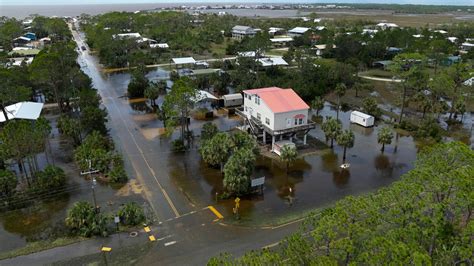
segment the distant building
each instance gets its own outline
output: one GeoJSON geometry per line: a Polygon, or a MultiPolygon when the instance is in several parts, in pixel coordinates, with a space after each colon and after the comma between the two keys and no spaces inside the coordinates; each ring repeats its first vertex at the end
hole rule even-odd
{"type": "Polygon", "coordinates": [[[456,63],[459,63],[461,61],[461,57],[459,56],[450,56],[446,58],[441,61],[441,65],[448,66],[450,66],[456,63]]]}
{"type": "Polygon", "coordinates": [[[452,43],[457,43],[455,42],[459,39],[456,37],[447,37],[448,40],[452,43]]]}
{"type": "Polygon", "coordinates": [[[392,64],[392,61],[390,60],[384,60],[380,61],[377,61],[372,63],[372,66],[377,68],[381,68],[385,70],[388,70],[390,65],[392,64]]]}
{"type": "Polygon", "coordinates": [[[23,35],[23,36],[28,38],[32,41],[35,41],[36,39],[36,34],[32,32],[28,32],[23,35]]]}
{"type": "Polygon", "coordinates": [[[257,59],[257,62],[261,64],[262,66],[262,67],[281,66],[288,66],[288,63],[281,57],[269,57],[267,58],[263,58],[257,59]]]}
{"type": "Polygon", "coordinates": [[[363,29],[362,34],[364,34],[369,35],[373,37],[373,35],[374,35],[379,31],[376,29],[363,29]]]}
{"type": "Polygon", "coordinates": [[[273,46],[274,45],[275,47],[280,46],[284,46],[292,42],[293,40],[293,38],[291,37],[282,37],[278,38],[271,38],[270,40],[273,46]]]}
{"type": "Polygon", "coordinates": [[[380,22],[382,23],[377,23],[379,24],[375,25],[383,30],[391,29],[393,28],[397,28],[400,26],[396,25],[398,24],[392,23],[380,22]]]}
{"type": "Polygon", "coordinates": [[[474,44],[473,43],[465,42],[461,44],[461,46],[462,50],[467,51],[471,50],[474,46],[474,44]]]}
{"type": "Polygon", "coordinates": [[[31,39],[23,36],[19,36],[21,37],[18,37],[14,39],[13,40],[13,46],[24,46],[31,42],[31,39]]]}
{"type": "Polygon", "coordinates": [[[288,31],[288,35],[292,37],[299,36],[301,36],[304,35],[308,30],[309,32],[310,28],[304,27],[296,27],[288,31]]]}
{"type": "Polygon", "coordinates": [[[232,28],[232,38],[234,39],[241,40],[246,37],[254,37],[256,33],[256,31],[252,28],[247,26],[243,26],[237,25],[232,28]]]}
{"type": "MultiPolygon", "coordinates": [[[[317,51],[316,52],[317,57],[318,56],[322,56],[322,55],[327,48],[327,45],[325,44],[317,44],[319,45],[315,45],[313,50],[317,51]]],[[[336,45],[333,44],[332,49],[336,48],[336,45]]]]}
{"type": "Polygon", "coordinates": [[[114,34],[113,37],[115,39],[137,39],[141,40],[142,39],[142,35],[141,37],[140,33],[123,33],[119,34],[114,34]]]}
{"type": "Polygon", "coordinates": [[[284,34],[285,30],[282,28],[274,27],[270,27],[268,31],[269,35],[273,36],[277,35],[281,35],[284,34]]]}
{"type": "Polygon", "coordinates": [[[442,34],[445,35],[443,34],[448,34],[448,32],[444,30],[435,30],[433,32],[442,34]]]}

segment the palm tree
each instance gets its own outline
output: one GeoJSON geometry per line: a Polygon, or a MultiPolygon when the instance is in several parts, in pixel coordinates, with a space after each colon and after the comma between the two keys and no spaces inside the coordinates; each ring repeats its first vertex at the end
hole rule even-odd
{"type": "Polygon", "coordinates": [[[345,130],[337,136],[337,144],[344,147],[343,158],[343,162],[345,162],[346,156],[346,149],[349,148],[353,147],[354,143],[354,134],[353,132],[349,130],[345,130]]]}
{"type": "Polygon", "coordinates": [[[340,121],[334,118],[330,117],[326,117],[326,121],[322,124],[321,128],[325,134],[326,140],[331,140],[331,146],[329,147],[333,148],[333,143],[336,138],[340,133],[342,129],[342,126],[340,121]]]}
{"type": "Polygon", "coordinates": [[[381,152],[384,153],[384,149],[386,144],[391,144],[393,137],[393,132],[387,127],[383,127],[385,128],[381,128],[381,129],[378,133],[378,143],[381,144],[382,144],[381,152]]]}
{"type": "Polygon", "coordinates": [[[316,110],[316,116],[318,116],[320,109],[321,111],[324,107],[324,99],[318,96],[311,102],[311,108],[314,110],[316,110]]]}
{"type": "Polygon", "coordinates": [[[345,84],[343,83],[339,83],[336,85],[335,92],[338,98],[337,109],[337,114],[336,119],[340,118],[339,117],[339,111],[341,104],[341,97],[345,95],[347,88],[345,84]]]}
{"type": "Polygon", "coordinates": [[[286,163],[286,171],[288,174],[288,171],[290,164],[296,160],[298,155],[296,148],[293,146],[285,145],[281,148],[281,152],[280,159],[286,163]]]}

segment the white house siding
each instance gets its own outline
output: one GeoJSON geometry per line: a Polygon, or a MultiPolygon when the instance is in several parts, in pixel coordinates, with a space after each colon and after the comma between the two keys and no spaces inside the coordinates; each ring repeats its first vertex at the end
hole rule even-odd
{"type": "Polygon", "coordinates": [[[283,113],[279,113],[275,114],[275,122],[273,130],[280,130],[295,127],[295,124],[294,117],[298,115],[304,115],[303,121],[302,124],[297,124],[299,125],[303,125],[307,124],[308,116],[308,110],[306,109],[304,110],[292,111],[283,113]],[[291,124],[290,125],[286,124],[288,119],[290,119],[291,124]]]}
{"type": "MultiPolygon", "coordinates": [[[[249,120],[252,116],[256,118],[258,117],[258,113],[260,113],[260,121],[266,126],[272,129],[273,129],[274,125],[275,118],[273,113],[270,109],[264,102],[261,98],[260,100],[260,104],[256,104],[255,101],[255,97],[257,97],[257,95],[250,95],[252,99],[248,99],[248,98],[244,96],[244,111],[248,118],[249,120]],[[269,118],[270,120],[270,124],[265,123],[265,118],[269,118]]],[[[247,96],[249,95],[247,94],[243,94],[247,96]]]]}

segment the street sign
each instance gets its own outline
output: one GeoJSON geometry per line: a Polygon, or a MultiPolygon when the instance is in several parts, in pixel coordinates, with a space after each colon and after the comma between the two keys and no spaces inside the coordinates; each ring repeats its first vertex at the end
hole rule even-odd
{"type": "Polygon", "coordinates": [[[251,187],[254,187],[263,185],[265,181],[265,176],[258,178],[256,178],[251,180],[251,187]]]}
{"type": "Polygon", "coordinates": [[[117,224],[120,223],[120,217],[119,216],[115,216],[114,218],[114,222],[117,224]]]}

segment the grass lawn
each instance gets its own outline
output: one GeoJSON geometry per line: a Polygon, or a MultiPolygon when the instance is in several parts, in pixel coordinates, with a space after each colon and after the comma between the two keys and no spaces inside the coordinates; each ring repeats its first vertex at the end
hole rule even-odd
{"type": "Polygon", "coordinates": [[[364,72],[360,72],[359,75],[364,76],[376,77],[381,78],[392,78],[392,76],[393,76],[391,72],[386,70],[380,69],[371,69],[369,70],[364,72]]]}
{"type": "Polygon", "coordinates": [[[53,240],[38,241],[29,243],[25,246],[11,251],[5,252],[0,254],[0,260],[11,258],[38,252],[45,250],[54,248],[69,245],[83,240],[86,238],[78,237],[63,237],[65,238],[60,238],[53,240]]]}
{"type": "Polygon", "coordinates": [[[279,49],[273,49],[269,50],[267,53],[266,51],[266,55],[279,56],[283,56],[287,51],[279,49]]]}
{"type": "Polygon", "coordinates": [[[224,38],[224,41],[220,44],[212,43],[210,47],[210,53],[213,57],[217,57],[218,58],[226,56],[226,48],[231,41],[229,38],[224,38]]]}

